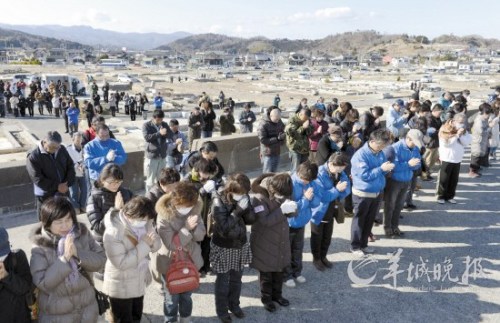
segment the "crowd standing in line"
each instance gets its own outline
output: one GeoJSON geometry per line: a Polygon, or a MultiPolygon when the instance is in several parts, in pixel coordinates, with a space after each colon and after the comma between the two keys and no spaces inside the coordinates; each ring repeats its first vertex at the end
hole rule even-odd
{"type": "MultiPolygon", "coordinates": [[[[217,156],[218,148],[213,141],[205,141],[199,150],[192,151],[194,139],[212,137],[217,118],[209,97],[205,92],[189,117],[187,137],[179,131],[177,120],[164,121],[161,93],[154,98],[155,109],[151,120],[144,122],[145,159],[144,166],[146,197],[135,196],[124,184],[127,156],[120,142],[113,138],[102,117],[85,101],[89,127],[83,134],[75,124],[75,100],[50,103],[57,115],[66,115],[73,142],[66,147],[59,132],[50,131],[28,155],[26,167],[32,180],[39,223],[31,235],[33,246],[29,264],[23,251],[11,250],[7,231],[0,227],[0,287],[0,300],[8,299],[13,306],[0,308],[0,316],[26,323],[33,311],[24,297],[37,289],[36,306],[39,321],[95,322],[100,312],[91,278],[104,279],[103,292],[109,297],[110,314],[114,321],[135,322],[141,319],[146,286],[154,279],[161,284],[164,295],[164,315],[167,322],[189,322],[194,304],[191,296],[198,286],[180,283],[181,291],[173,286],[180,252],[186,254],[194,284],[210,272],[216,275],[214,302],[217,315],[223,323],[246,316],[240,305],[243,268],[248,265],[259,271],[260,297],[265,309],[274,313],[277,304],[286,307],[291,303],[283,296],[283,286],[293,288],[315,278],[302,275],[305,226],[310,222],[313,265],[319,272],[332,269],[332,262],[327,258],[335,222],[343,224],[345,215],[352,217],[350,252],[360,256],[377,252],[368,244],[377,240],[372,231],[375,224],[383,225],[385,238],[398,239],[406,234],[400,228],[401,210],[417,208],[412,199],[419,180],[430,181],[438,163],[436,203],[454,205],[460,168],[466,147],[471,146],[470,178],[481,177],[481,170],[494,160],[498,144],[500,99],[496,98],[481,104],[477,114],[467,115],[469,91],[457,95],[447,92],[436,102],[420,101],[417,90],[406,103],[399,98],[388,108],[385,128],[381,120],[385,110],[378,105],[361,114],[348,102],[333,101],[327,105],[322,97],[309,108],[306,98],[302,99],[286,125],[282,122],[279,95],[264,113],[257,130],[264,173],[252,182],[244,173],[226,174],[217,156]],[[285,143],[290,151],[291,172],[278,173],[282,147],[285,143]],[[90,229],[77,221],[76,214],[85,211],[89,219],[90,229]]],[[[45,91],[63,96],[69,89],[53,83],[33,90],[41,114],[45,91]]],[[[219,118],[222,132],[235,133],[232,102],[223,103],[224,114],[219,118]]],[[[252,132],[256,117],[247,105],[239,117],[242,133],[252,132]]],[[[25,86],[17,84],[15,93],[7,100],[14,115],[25,95],[25,86]]],[[[113,113],[119,99],[107,90],[104,95],[113,113]]],[[[126,97],[126,113],[133,114],[135,109],[130,96],[126,97]]],[[[96,84],[92,89],[93,97],[98,96],[96,84]]]]}

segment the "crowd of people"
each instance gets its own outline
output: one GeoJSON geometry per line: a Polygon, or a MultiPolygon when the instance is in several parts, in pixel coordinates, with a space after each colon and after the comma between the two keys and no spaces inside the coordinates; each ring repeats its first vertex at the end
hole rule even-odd
{"type": "MultiPolygon", "coordinates": [[[[401,210],[418,208],[412,201],[420,179],[431,182],[433,170],[438,172],[436,198],[437,203],[454,205],[459,172],[466,146],[471,146],[470,176],[476,179],[495,157],[499,139],[500,98],[479,104],[478,113],[468,113],[469,91],[457,95],[447,92],[437,102],[421,101],[417,90],[407,102],[397,99],[386,111],[378,105],[360,113],[351,103],[334,101],[327,105],[322,98],[309,107],[307,98],[302,99],[286,124],[282,121],[279,95],[264,113],[257,130],[263,173],[253,181],[243,173],[227,174],[217,157],[218,147],[213,141],[206,141],[197,152],[191,150],[194,139],[212,137],[216,115],[209,97],[204,94],[190,116],[187,136],[179,131],[179,122],[173,118],[167,124],[162,108],[154,110],[151,120],[144,122],[142,129],[145,144],[144,175],[146,196],[138,196],[124,185],[127,156],[121,143],[113,137],[103,117],[95,116],[89,120],[89,128],[83,133],[72,127],[72,142],[65,146],[59,133],[51,130],[28,155],[27,170],[33,182],[39,223],[30,236],[33,246],[29,263],[23,250],[11,250],[7,230],[0,228],[0,285],[0,299],[8,299],[12,306],[0,308],[0,316],[20,322],[28,321],[30,314],[25,295],[35,288],[39,291],[36,298],[39,322],[96,322],[99,312],[91,277],[103,280],[103,293],[109,297],[111,318],[117,322],[137,322],[141,319],[146,287],[155,279],[164,295],[165,322],[189,322],[194,304],[192,298],[195,287],[177,291],[170,282],[181,252],[188,255],[187,260],[201,278],[210,273],[217,277],[213,287],[215,310],[222,323],[246,316],[240,305],[243,268],[248,265],[259,271],[260,297],[265,309],[270,312],[290,304],[283,294],[283,286],[293,288],[306,283],[308,279],[302,273],[306,225],[310,223],[312,264],[319,272],[333,268],[328,256],[335,221],[343,224],[345,216],[352,217],[350,252],[361,257],[376,252],[369,244],[377,239],[372,233],[374,224],[383,225],[386,238],[395,239],[405,237],[400,225],[401,210]],[[283,145],[288,147],[291,164],[290,172],[278,172],[283,145]],[[77,221],[77,213],[86,213],[91,227],[77,221]],[[380,119],[386,113],[385,125],[380,119]]],[[[256,117],[247,105],[239,118],[243,132],[252,132],[256,117]]],[[[220,132],[235,133],[233,108],[226,106],[220,132]]],[[[153,101],[161,107],[160,96],[153,101]]],[[[187,275],[189,266],[183,269],[187,275]]]]}

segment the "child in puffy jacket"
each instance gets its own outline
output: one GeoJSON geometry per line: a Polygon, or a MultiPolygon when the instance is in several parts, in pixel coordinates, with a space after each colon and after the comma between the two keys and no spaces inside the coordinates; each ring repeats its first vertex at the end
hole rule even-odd
{"type": "Polygon", "coordinates": [[[306,283],[305,277],[301,275],[302,269],[302,253],[304,245],[304,235],[305,227],[312,217],[312,209],[318,207],[321,201],[321,194],[320,187],[313,181],[317,178],[318,172],[318,165],[307,161],[299,165],[296,173],[292,174],[293,190],[292,198],[296,202],[298,211],[296,216],[288,218],[289,228],[289,235],[291,251],[291,264],[286,268],[285,281],[285,285],[292,288],[296,286],[294,279],[299,283],[306,283]]]}

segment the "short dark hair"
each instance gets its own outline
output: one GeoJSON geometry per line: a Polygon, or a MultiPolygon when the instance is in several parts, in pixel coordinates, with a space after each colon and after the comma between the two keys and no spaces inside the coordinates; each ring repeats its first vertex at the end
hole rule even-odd
{"type": "Polygon", "coordinates": [[[268,117],[269,117],[272,110],[277,109],[281,111],[277,106],[272,105],[270,106],[266,109],[266,113],[268,117]]]}
{"type": "Polygon", "coordinates": [[[120,166],[116,164],[112,163],[108,163],[110,164],[105,165],[99,176],[98,183],[101,187],[102,186],[102,182],[109,178],[112,178],[116,180],[123,180],[124,176],[124,174],[120,166]]]}
{"type": "Polygon", "coordinates": [[[373,110],[377,113],[378,116],[382,116],[384,112],[384,111],[383,107],[379,106],[375,106],[370,109],[373,110]]]}
{"type": "Polygon", "coordinates": [[[249,178],[245,174],[241,173],[235,173],[230,175],[227,179],[225,186],[225,192],[227,193],[246,194],[250,191],[251,187],[249,178]]]}
{"type": "Polygon", "coordinates": [[[334,165],[335,166],[347,166],[349,163],[349,159],[347,154],[343,152],[335,152],[329,157],[328,162],[329,163],[334,165]]]}
{"type": "Polygon", "coordinates": [[[479,111],[481,115],[487,114],[491,114],[493,112],[492,109],[491,105],[487,103],[482,103],[479,107],[479,111]]]}
{"type": "Polygon", "coordinates": [[[97,133],[102,130],[105,130],[110,131],[108,126],[106,124],[102,123],[98,123],[96,126],[96,131],[95,129],[96,133],[97,133]]]}
{"type": "Polygon", "coordinates": [[[206,153],[214,152],[218,152],[218,148],[216,144],[214,142],[210,141],[207,141],[203,143],[200,149],[200,151],[202,151],[206,153]]]}
{"type": "Polygon", "coordinates": [[[217,165],[214,161],[205,159],[206,158],[201,158],[193,165],[193,169],[197,172],[201,172],[210,174],[214,174],[216,173],[218,169],[217,165]]]}
{"type": "Polygon", "coordinates": [[[60,134],[56,131],[48,131],[44,139],[46,142],[50,142],[60,144],[62,143],[62,138],[60,134]]]}
{"type": "Polygon", "coordinates": [[[162,185],[166,185],[175,183],[180,181],[180,175],[178,171],[174,168],[166,167],[161,170],[159,175],[158,182],[162,185]]]}
{"type": "Polygon", "coordinates": [[[318,174],[318,167],[316,163],[312,163],[309,161],[307,161],[301,164],[300,164],[297,170],[297,174],[300,179],[307,181],[312,181],[316,179],[318,174]]]}
{"type": "Polygon", "coordinates": [[[169,123],[170,126],[175,126],[179,125],[179,123],[177,119],[171,119],[169,123]]]}
{"type": "Polygon", "coordinates": [[[97,125],[99,123],[105,123],[105,118],[101,116],[94,116],[92,119],[91,124],[93,125],[97,125]]]}
{"type": "Polygon", "coordinates": [[[386,144],[390,142],[390,136],[389,131],[388,131],[385,129],[377,129],[370,134],[370,141],[374,141],[378,143],[381,143],[386,144]]]}
{"type": "Polygon", "coordinates": [[[156,109],[153,113],[153,118],[157,119],[158,118],[159,118],[163,119],[165,116],[164,112],[160,109],[156,109]]]}
{"type": "Polygon", "coordinates": [[[147,198],[143,196],[135,196],[126,203],[125,204],[122,211],[128,218],[138,219],[141,218],[153,219],[156,215],[153,202],[147,198]]]}
{"type": "Polygon", "coordinates": [[[61,219],[65,217],[69,214],[72,219],[74,224],[78,223],[77,222],[76,212],[72,204],[68,198],[63,196],[54,196],[56,197],[51,197],[42,203],[40,211],[40,220],[45,230],[49,229],[53,221],[61,219]]]}
{"type": "Polygon", "coordinates": [[[268,186],[269,193],[274,196],[275,195],[281,195],[285,197],[290,197],[293,192],[293,183],[291,177],[288,173],[280,173],[273,176],[269,179],[268,186]]]}

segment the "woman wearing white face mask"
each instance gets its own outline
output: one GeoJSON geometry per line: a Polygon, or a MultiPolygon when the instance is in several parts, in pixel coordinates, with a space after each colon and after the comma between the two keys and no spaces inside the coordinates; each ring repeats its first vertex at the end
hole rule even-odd
{"type": "MultiPolygon", "coordinates": [[[[160,198],[156,204],[157,218],[157,226],[158,232],[162,241],[162,246],[158,253],[157,259],[156,268],[162,279],[163,284],[165,285],[164,276],[172,259],[176,247],[173,241],[174,236],[178,234],[180,243],[184,251],[188,253],[197,268],[200,269],[203,265],[203,259],[201,253],[201,248],[199,242],[203,240],[205,236],[205,227],[200,215],[203,207],[203,203],[200,198],[198,191],[193,184],[186,182],[180,182],[173,185],[171,191],[160,198]]],[[[191,292],[187,292],[179,294],[170,295],[164,285],[165,294],[164,305],[165,322],[176,322],[180,315],[180,322],[189,322],[192,310],[192,305],[191,292]]]]}
{"type": "Polygon", "coordinates": [[[152,277],[149,268],[149,254],[158,250],[161,245],[161,240],[154,230],[152,222],[155,216],[154,206],[150,200],[141,196],[134,197],[123,206],[123,200],[119,194],[115,201],[115,206],[109,210],[104,219],[106,228],[103,238],[107,258],[104,275],[103,292],[110,297],[111,311],[114,322],[139,322],[142,316],[144,295],[146,287],[151,283],[152,277]]]}
{"type": "Polygon", "coordinates": [[[241,318],[245,316],[240,306],[241,282],[243,267],[251,262],[252,258],[250,247],[247,237],[246,225],[253,224],[255,216],[248,194],[250,190],[250,181],[248,177],[240,172],[229,176],[224,188],[213,195],[212,214],[214,221],[210,253],[210,261],[213,272],[217,274],[215,285],[215,299],[217,315],[222,322],[232,322],[228,310],[232,312],[236,317],[241,318]]]}

